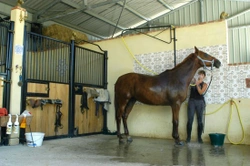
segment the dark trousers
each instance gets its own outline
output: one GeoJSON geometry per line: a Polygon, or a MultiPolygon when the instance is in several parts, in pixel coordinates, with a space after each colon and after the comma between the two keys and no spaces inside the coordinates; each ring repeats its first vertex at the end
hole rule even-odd
{"type": "Polygon", "coordinates": [[[187,130],[187,137],[190,139],[191,136],[192,126],[194,118],[194,114],[196,113],[198,125],[198,130],[197,128],[198,134],[198,140],[199,138],[200,140],[203,129],[203,115],[205,108],[205,102],[202,100],[189,99],[188,104],[188,113],[187,130]]]}

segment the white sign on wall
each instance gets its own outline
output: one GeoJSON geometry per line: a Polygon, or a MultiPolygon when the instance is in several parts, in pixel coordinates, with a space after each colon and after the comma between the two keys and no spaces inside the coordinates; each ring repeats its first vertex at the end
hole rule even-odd
{"type": "Polygon", "coordinates": [[[19,55],[23,55],[23,45],[17,45],[19,44],[15,45],[14,49],[15,53],[15,54],[19,55]]]}

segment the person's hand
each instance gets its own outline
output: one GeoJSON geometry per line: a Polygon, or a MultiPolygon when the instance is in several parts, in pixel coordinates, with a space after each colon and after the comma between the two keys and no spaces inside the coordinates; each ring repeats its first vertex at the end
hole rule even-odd
{"type": "Polygon", "coordinates": [[[196,84],[196,79],[194,77],[191,81],[191,84],[196,84]]]}
{"type": "Polygon", "coordinates": [[[196,85],[198,85],[202,82],[201,79],[197,79],[199,80],[196,80],[196,85]]]}

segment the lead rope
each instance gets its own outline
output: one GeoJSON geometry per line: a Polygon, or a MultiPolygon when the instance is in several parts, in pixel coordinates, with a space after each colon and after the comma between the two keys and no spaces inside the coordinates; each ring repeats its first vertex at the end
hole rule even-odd
{"type": "Polygon", "coordinates": [[[213,78],[213,74],[211,70],[211,77],[210,81],[206,90],[203,94],[204,96],[206,94],[211,84],[213,78]]]}
{"type": "MultiPolygon", "coordinates": [[[[202,119],[203,123],[203,132],[204,134],[205,122],[206,108],[206,103],[204,98],[204,104],[205,104],[203,116],[203,121],[202,119]]],[[[211,84],[213,77],[212,66],[211,68],[211,77],[210,81],[206,90],[203,94],[203,96],[206,94],[211,84]]]]}

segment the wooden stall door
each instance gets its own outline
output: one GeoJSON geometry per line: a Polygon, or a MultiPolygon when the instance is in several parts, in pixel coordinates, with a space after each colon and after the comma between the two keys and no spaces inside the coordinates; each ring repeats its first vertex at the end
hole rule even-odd
{"type": "Polygon", "coordinates": [[[81,95],[76,95],[75,98],[75,128],[79,129],[78,130],[78,134],[81,135],[87,134],[96,133],[102,132],[104,118],[103,113],[100,105],[99,109],[96,115],[96,105],[93,99],[94,98],[89,98],[88,101],[88,106],[89,110],[84,109],[84,110],[83,114],[80,107],[81,105],[81,95]]]}
{"type": "MultiPolygon", "coordinates": [[[[62,112],[61,123],[63,126],[62,128],[58,128],[58,132],[55,132],[56,109],[56,104],[47,104],[43,106],[43,110],[41,107],[33,108],[29,105],[26,105],[26,110],[30,111],[33,116],[33,118],[30,126],[32,131],[35,132],[43,132],[45,133],[45,137],[55,136],[68,135],[68,104],[69,90],[69,86],[66,84],[64,84],[50,83],[50,88],[49,97],[45,98],[39,97],[28,97],[27,99],[31,98],[32,99],[59,99],[63,102],[62,106],[60,110],[62,112]]],[[[36,92],[41,92],[41,89],[44,89],[44,85],[38,84],[31,84],[28,86],[28,90],[32,90],[36,92]]],[[[26,131],[29,131],[29,128],[26,128],[26,131]]]]}

